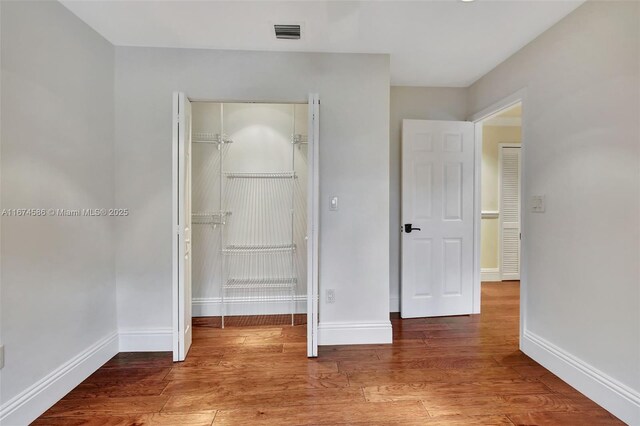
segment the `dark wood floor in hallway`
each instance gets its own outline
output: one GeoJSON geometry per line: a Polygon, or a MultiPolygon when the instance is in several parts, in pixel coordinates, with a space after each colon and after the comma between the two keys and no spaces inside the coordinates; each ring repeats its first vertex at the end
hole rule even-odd
{"type": "Polygon", "coordinates": [[[189,425],[324,425],[351,424],[376,425],[605,425],[622,423],[518,350],[519,286],[517,282],[505,283],[484,283],[482,289],[482,315],[404,320],[393,315],[394,345],[370,345],[321,347],[319,359],[306,359],[306,326],[268,326],[216,328],[206,320],[198,321],[194,328],[193,345],[186,362],[173,364],[170,353],[121,353],[108,362],[38,419],[35,425],[189,425]]]}

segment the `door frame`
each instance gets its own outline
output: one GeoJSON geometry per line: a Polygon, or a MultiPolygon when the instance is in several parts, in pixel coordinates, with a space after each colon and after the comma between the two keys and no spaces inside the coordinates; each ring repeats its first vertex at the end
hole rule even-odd
{"type": "Polygon", "coordinates": [[[310,93],[308,102],[309,112],[309,122],[307,130],[308,140],[308,159],[307,230],[307,357],[318,357],[319,294],[319,276],[318,272],[319,250],[319,218],[320,214],[319,203],[320,176],[319,171],[319,119],[320,99],[318,93],[310,93]]]}
{"type": "MultiPolygon", "coordinates": [[[[501,282],[504,274],[502,262],[503,254],[503,218],[501,206],[502,206],[502,199],[503,195],[502,186],[503,162],[503,148],[516,148],[521,149],[521,144],[519,143],[508,142],[498,143],[498,204],[500,213],[498,219],[499,223],[498,236],[498,265],[501,282]]],[[[522,201],[521,168],[521,163],[518,172],[519,172],[518,181],[520,188],[520,197],[522,201]]],[[[519,216],[520,232],[522,227],[521,228],[522,207],[520,206],[519,216]]],[[[520,155],[520,164],[522,159],[520,155]]],[[[521,259],[519,259],[519,263],[521,263],[521,259]]]]}
{"type": "Polygon", "coordinates": [[[475,123],[475,158],[474,203],[474,313],[480,313],[481,301],[481,277],[480,262],[481,242],[480,238],[481,216],[481,174],[482,152],[482,133],[483,121],[518,103],[522,106],[521,144],[520,159],[521,163],[520,170],[521,211],[520,226],[521,231],[520,274],[520,312],[519,331],[520,348],[522,344],[522,337],[526,328],[526,317],[528,276],[527,272],[526,239],[525,225],[526,199],[523,189],[526,178],[526,168],[525,164],[528,121],[527,116],[527,88],[525,87],[501,99],[489,106],[471,115],[469,120],[475,123]]]}
{"type": "MultiPolygon", "coordinates": [[[[307,310],[310,306],[315,308],[311,314],[317,317],[319,308],[319,263],[318,248],[320,227],[319,200],[320,181],[319,168],[319,116],[314,120],[310,120],[309,124],[313,123],[313,128],[308,128],[309,157],[312,161],[308,161],[308,173],[309,179],[307,199],[307,227],[308,231],[307,252],[307,265],[308,288],[313,290],[311,294],[307,290],[307,310]]],[[[177,238],[174,225],[176,218],[178,203],[177,191],[178,187],[178,178],[176,167],[179,160],[178,148],[172,133],[171,141],[172,145],[172,219],[171,223],[172,243],[172,262],[171,266],[172,274],[172,346],[174,362],[177,358],[179,349],[178,345],[179,325],[178,317],[179,313],[179,301],[178,280],[176,270],[178,262],[177,255],[177,238]]],[[[280,99],[275,101],[248,99],[219,99],[215,100],[190,96],[185,92],[175,90],[172,99],[179,93],[185,93],[185,98],[192,102],[245,103],[307,104],[311,113],[313,100],[317,106],[316,112],[319,111],[320,98],[318,93],[309,92],[306,99],[290,100],[284,100],[280,99]]],[[[308,356],[317,356],[317,339],[318,333],[316,320],[315,325],[315,351],[308,351],[308,356]]],[[[178,114],[172,107],[172,130],[174,134],[178,114]]],[[[308,332],[314,326],[308,321],[308,332]]],[[[309,310],[307,314],[309,320],[309,310]]]]}

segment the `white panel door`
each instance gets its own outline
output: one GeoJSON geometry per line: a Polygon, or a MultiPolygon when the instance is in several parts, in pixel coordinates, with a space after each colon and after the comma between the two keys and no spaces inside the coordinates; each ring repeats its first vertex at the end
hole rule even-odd
{"type": "Polygon", "coordinates": [[[500,265],[502,280],[520,280],[520,275],[520,151],[520,146],[511,144],[500,144],[499,159],[500,217],[500,265]]]}
{"type": "Polygon", "coordinates": [[[191,104],[183,93],[174,93],[174,124],[173,128],[174,172],[173,184],[174,206],[174,264],[174,301],[177,305],[173,312],[178,314],[174,321],[174,361],[183,361],[186,357],[192,342],[192,295],[191,246],[191,104]]]}
{"type": "Polygon", "coordinates": [[[307,313],[307,351],[308,357],[318,357],[318,309],[319,305],[318,272],[318,234],[319,212],[319,112],[320,101],[318,94],[309,94],[308,155],[308,178],[307,229],[307,313]]]}
{"type": "Polygon", "coordinates": [[[473,279],[474,131],[473,122],[403,120],[402,137],[402,242],[401,317],[405,318],[470,314],[473,307],[473,279]]]}

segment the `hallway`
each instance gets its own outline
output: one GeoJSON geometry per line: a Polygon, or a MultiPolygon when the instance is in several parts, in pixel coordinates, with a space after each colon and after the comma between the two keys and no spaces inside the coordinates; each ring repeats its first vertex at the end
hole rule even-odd
{"type": "Polygon", "coordinates": [[[512,425],[597,425],[622,424],[618,420],[518,350],[519,282],[482,284],[482,315],[403,320],[393,315],[394,345],[370,345],[321,347],[318,360],[306,359],[306,326],[265,326],[216,328],[208,319],[195,319],[193,346],[185,362],[173,365],[170,353],[121,353],[108,362],[38,419],[35,425],[125,425],[160,424],[164,425],[257,424],[319,424],[512,425]]]}

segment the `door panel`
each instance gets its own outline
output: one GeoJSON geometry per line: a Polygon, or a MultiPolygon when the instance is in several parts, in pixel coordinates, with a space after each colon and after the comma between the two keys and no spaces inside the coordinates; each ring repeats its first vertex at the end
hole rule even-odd
{"type": "Polygon", "coordinates": [[[462,220],[462,191],[463,187],[462,182],[462,174],[463,168],[461,162],[455,163],[448,163],[444,165],[444,216],[444,220],[462,220]]]}
{"type": "Polygon", "coordinates": [[[403,318],[467,314],[472,312],[473,296],[473,226],[474,130],[472,122],[458,122],[414,120],[404,120],[402,140],[403,167],[402,178],[402,225],[409,224],[420,229],[408,233],[403,230],[402,245],[401,314],[403,318]]]}
{"type": "Polygon", "coordinates": [[[183,93],[174,93],[174,100],[174,194],[174,223],[175,227],[174,246],[174,299],[177,303],[175,311],[177,315],[174,330],[174,361],[181,361],[185,359],[192,342],[192,305],[191,234],[191,103],[183,93]]]}
{"type": "Polygon", "coordinates": [[[308,124],[308,156],[307,161],[308,167],[308,199],[307,206],[308,210],[307,229],[307,275],[307,357],[318,357],[318,349],[319,294],[318,271],[318,253],[319,193],[319,112],[320,102],[318,94],[309,94],[308,124]]]}

